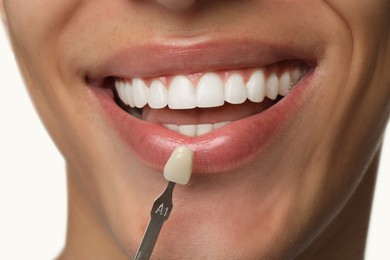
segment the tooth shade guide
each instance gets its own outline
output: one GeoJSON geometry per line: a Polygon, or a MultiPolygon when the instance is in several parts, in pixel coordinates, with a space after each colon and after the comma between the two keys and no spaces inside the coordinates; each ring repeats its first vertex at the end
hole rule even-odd
{"type": "Polygon", "coordinates": [[[192,172],[193,160],[194,153],[189,147],[185,146],[177,146],[172,153],[166,164],[164,168],[163,174],[166,180],[173,182],[178,184],[185,185],[189,182],[192,172]]]}

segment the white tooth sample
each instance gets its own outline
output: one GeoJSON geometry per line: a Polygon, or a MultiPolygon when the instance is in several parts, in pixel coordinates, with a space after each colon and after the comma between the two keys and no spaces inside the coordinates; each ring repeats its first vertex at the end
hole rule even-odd
{"type": "Polygon", "coordinates": [[[197,124],[196,136],[198,136],[209,133],[209,132],[213,131],[214,127],[213,124],[199,124],[198,126],[197,124]]]}
{"type": "Polygon", "coordinates": [[[151,108],[158,109],[163,108],[167,106],[168,100],[168,91],[164,85],[160,80],[156,79],[152,81],[149,91],[148,103],[151,108]]]}
{"type": "Polygon", "coordinates": [[[264,72],[261,70],[255,70],[248,81],[246,85],[248,98],[250,101],[259,103],[263,101],[265,96],[265,81],[264,72]]]}
{"type": "Polygon", "coordinates": [[[173,78],[169,88],[168,95],[168,104],[169,108],[174,109],[188,109],[195,108],[196,106],[195,93],[195,89],[192,84],[187,77],[179,75],[173,78]]]}
{"type": "Polygon", "coordinates": [[[242,76],[236,73],[233,73],[228,79],[225,85],[225,101],[232,104],[240,104],[244,102],[247,98],[247,91],[245,85],[245,83],[242,76]]]}
{"type": "Polygon", "coordinates": [[[136,107],[139,108],[143,108],[148,102],[148,94],[149,90],[144,81],[138,78],[134,78],[132,82],[132,90],[134,102],[136,107]]]}
{"type": "Polygon", "coordinates": [[[228,122],[223,122],[215,123],[213,127],[214,129],[212,130],[215,130],[227,125],[231,123],[230,121],[226,121],[228,122]]]}
{"type": "Polygon", "coordinates": [[[173,152],[167,162],[164,168],[163,172],[164,178],[168,181],[183,185],[185,185],[189,182],[192,172],[194,152],[190,148],[186,146],[178,146],[173,152]]]}
{"type": "Polygon", "coordinates": [[[205,73],[201,78],[198,83],[196,91],[196,103],[197,107],[203,107],[201,108],[212,107],[216,107],[224,105],[224,89],[223,82],[217,74],[213,73],[205,73]]]}
{"type": "Polygon", "coordinates": [[[291,78],[289,72],[284,72],[280,78],[279,79],[279,95],[283,96],[287,95],[290,90],[291,84],[291,78]]]}
{"type": "Polygon", "coordinates": [[[121,80],[116,80],[115,83],[115,87],[119,97],[121,101],[127,105],[128,105],[125,91],[126,91],[125,87],[125,83],[121,80]]]}
{"type": "Polygon", "coordinates": [[[266,96],[272,100],[275,100],[278,94],[278,89],[279,81],[277,76],[276,73],[272,73],[269,77],[266,82],[266,96]]]}
{"type": "Polygon", "coordinates": [[[135,106],[134,100],[133,97],[132,87],[130,83],[129,82],[125,82],[125,92],[127,103],[130,107],[134,108],[135,106]]]}
{"type": "Polygon", "coordinates": [[[293,86],[299,81],[302,75],[301,76],[301,71],[297,68],[298,69],[294,69],[294,70],[291,74],[291,81],[293,86]]]}
{"type": "Polygon", "coordinates": [[[164,128],[165,127],[173,131],[178,132],[178,125],[170,124],[164,124],[164,128]]]}
{"type": "Polygon", "coordinates": [[[183,135],[185,135],[191,137],[195,137],[196,135],[197,125],[179,125],[178,128],[178,132],[183,135]]]}

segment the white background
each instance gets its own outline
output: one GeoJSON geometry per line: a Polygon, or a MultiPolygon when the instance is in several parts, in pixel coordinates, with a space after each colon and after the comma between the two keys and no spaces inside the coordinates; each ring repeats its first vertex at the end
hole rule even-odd
{"type": "MultiPolygon", "coordinates": [[[[29,259],[53,259],[62,249],[65,239],[66,217],[66,183],[64,162],[40,122],[36,114],[21,80],[3,28],[0,23],[0,260],[29,259]]],[[[389,132],[382,156],[382,160],[375,198],[367,252],[366,260],[390,259],[389,241],[390,227],[390,175],[390,136],[389,132]]]]}

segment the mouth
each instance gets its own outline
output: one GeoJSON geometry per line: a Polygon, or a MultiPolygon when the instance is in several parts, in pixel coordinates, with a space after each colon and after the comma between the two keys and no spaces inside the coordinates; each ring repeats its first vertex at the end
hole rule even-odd
{"type": "Polygon", "coordinates": [[[245,165],[267,151],[269,145],[276,144],[281,136],[285,136],[289,126],[299,114],[305,104],[309,102],[315,81],[316,62],[318,53],[309,53],[304,45],[287,55],[289,48],[270,46],[253,41],[243,44],[233,41],[226,45],[219,41],[207,40],[205,42],[190,44],[166,44],[156,43],[121,49],[113,56],[101,63],[103,65],[86,74],[87,86],[95,99],[110,129],[117,133],[126,150],[150,167],[160,171],[173,150],[180,145],[186,145],[194,151],[194,174],[217,174],[234,170],[245,165]],[[303,53],[301,58],[298,53],[303,53]]]}
{"type": "Polygon", "coordinates": [[[185,136],[192,137],[202,136],[220,128],[227,126],[233,122],[255,115],[264,111],[277,103],[289,93],[309,71],[309,66],[303,62],[297,61],[284,61],[264,67],[201,73],[196,73],[184,75],[174,75],[149,78],[136,78],[128,79],[112,77],[108,82],[113,92],[116,104],[133,117],[152,123],[161,125],[170,130],[185,136]]]}

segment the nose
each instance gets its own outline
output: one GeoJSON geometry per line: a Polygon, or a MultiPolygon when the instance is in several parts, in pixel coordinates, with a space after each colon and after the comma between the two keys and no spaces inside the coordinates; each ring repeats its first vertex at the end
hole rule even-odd
{"type": "Polygon", "coordinates": [[[161,5],[173,11],[185,11],[191,8],[192,6],[197,0],[154,0],[157,2],[161,5]]]}

